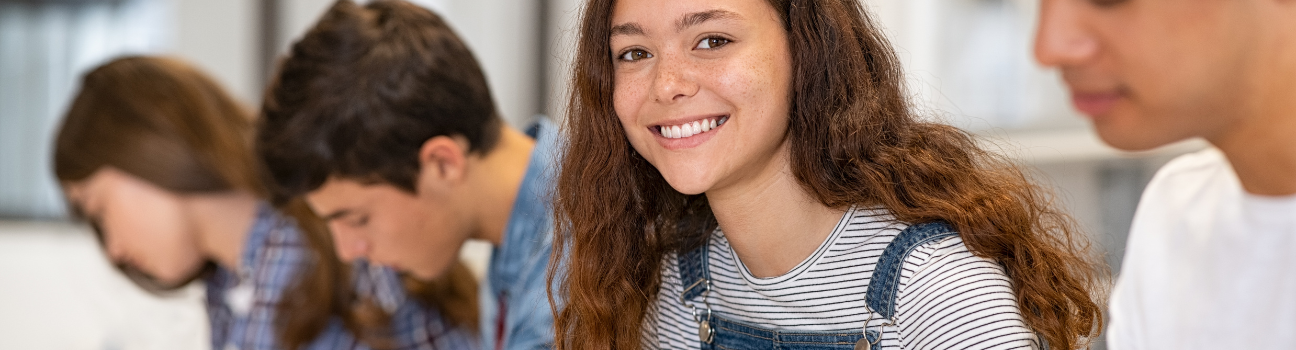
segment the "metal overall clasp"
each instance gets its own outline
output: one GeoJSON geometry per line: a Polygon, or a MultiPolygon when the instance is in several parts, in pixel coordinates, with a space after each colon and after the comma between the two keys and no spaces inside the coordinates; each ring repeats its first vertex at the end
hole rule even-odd
{"type": "Polygon", "coordinates": [[[709,279],[701,279],[684,289],[684,293],[681,294],[680,299],[681,304],[688,305],[691,309],[694,320],[699,323],[698,330],[699,339],[705,343],[710,344],[713,340],[715,331],[710,324],[712,312],[709,303],[709,293],[711,289],[711,283],[709,279]],[[704,308],[699,309],[696,304],[689,303],[682,298],[690,290],[700,285],[704,288],[701,295],[704,308]]]}

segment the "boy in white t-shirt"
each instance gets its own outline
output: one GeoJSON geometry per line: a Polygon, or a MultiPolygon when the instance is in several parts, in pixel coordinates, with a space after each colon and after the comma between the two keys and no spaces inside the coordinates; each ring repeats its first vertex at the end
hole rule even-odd
{"type": "Polygon", "coordinates": [[[1099,135],[1109,144],[1126,150],[1143,150],[1194,137],[1206,138],[1215,148],[1180,157],[1161,169],[1145,191],[1133,224],[1122,269],[1111,298],[1108,346],[1113,349],[1296,349],[1296,0],[1042,0],[1040,24],[1034,54],[1043,64],[1060,68],[1077,109],[1091,117],[1099,135]]]}

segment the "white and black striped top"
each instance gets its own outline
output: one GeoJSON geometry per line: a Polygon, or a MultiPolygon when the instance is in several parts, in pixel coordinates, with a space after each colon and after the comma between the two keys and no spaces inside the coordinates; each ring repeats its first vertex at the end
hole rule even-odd
{"type": "MultiPolygon", "coordinates": [[[[709,242],[709,270],[713,285],[707,301],[715,314],[739,322],[782,331],[862,331],[870,314],[865,302],[866,291],[876,263],[884,248],[907,224],[896,222],[885,209],[862,210],[852,209],[846,213],[826,241],[811,256],[784,275],[770,278],[755,278],[738,259],[722,232],[717,230],[709,242]]],[[[1038,349],[1035,334],[1024,324],[1004,269],[994,261],[972,255],[957,235],[918,246],[904,262],[896,304],[898,326],[883,326],[882,346],[887,349],[1038,349]]],[[[669,255],[664,260],[661,289],[644,325],[643,344],[646,349],[699,349],[698,322],[692,318],[692,309],[678,301],[683,289],[675,253],[669,255]]],[[[886,322],[874,314],[870,330],[886,322]]]]}

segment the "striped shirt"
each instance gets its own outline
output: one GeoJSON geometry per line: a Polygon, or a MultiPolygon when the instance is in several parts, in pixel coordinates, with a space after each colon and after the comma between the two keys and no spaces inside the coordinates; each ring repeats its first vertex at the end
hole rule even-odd
{"type": "MultiPolygon", "coordinates": [[[[865,301],[866,291],[877,260],[888,243],[908,225],[894,220],[886,209],[852,209],[845,214],[831,234],[814,253],[784,275],[768,278],[754,277],[739,260],[722,231],[717,229],[708,243],[712,288],[706,299],[715,315],[740,322],[769,329],[803,332],[852,331],[861,333],[871,314],[870,330],[886,322],[868,310],[865,301]]],[[[971,254],[958,235],[918,246],[904,261],[896,304],[898,326],[883,326],[882,343],[884,349],[1029,349],[1038,347],[1035,335],[1025,324],[1019,311],[1007,276],[1002,267],[993,261],[971,254]]],[[[648,349],[699,349],[698,322],[692,318],[692,308],[678,301],[683,292],[676,254],[668,254],[664,261],[661,285],[657,298],[645,321],[643,344],[648,349]]],[[[701,303],[700,297],[694,299],[689,305],[701,303]]]]}
{"type": "MultiPolygon", "coordinates": [[[[283,348],[278,338],[276,324],[277,308],[280,301],[294,296],[285,295],[308,260],[309,248],[293,219],[281,215],[267,204],[262,204],[244,247],[240,273],[219,267],[206,281],[206,302],[210,323],[213,350],[270,350],[283,348]]],[[[421,306],[417,301],[407,298],[400,279],[391,269],[368,266],[358,262],[353,268],[357,293],[374,299],[392,315],[390,324],[395,350],[478,349],[477,337],[469,329],[450,327],[436,309],[421,306]]],[[[334,317],[305,349],[310,350],[366,350],[371,348],[358,341],[342,324],[340,318],[334,317]]]]}

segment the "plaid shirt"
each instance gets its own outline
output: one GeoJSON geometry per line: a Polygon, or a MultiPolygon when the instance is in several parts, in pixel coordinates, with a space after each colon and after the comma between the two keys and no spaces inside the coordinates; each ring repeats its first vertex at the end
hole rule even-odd
{"type": "MultiPolygon", "coordinates": [[[[307,259],[310,250],[292,219],[283,216],[264,203],[258,210],[257,218],[246,240],[240,274],[221,267],[206,280],[207,292],[206,302],[210,321],[213,350],[267,350],[283,348],[278,341],[275,317],[277,305],[307,259]]],[[[445,323],[437,310],[424,307],[414,300],[407,299],[400,278],[390,269],[357,263],[353,269],[357,293],[372,298],[392,314],[391,324],[397,349],[478,349],[478,340],[470,330],[451,327],[445,323]]],[[[369,350],[368,346],[359,342],[343,325],[339,318],[334,317],[306,350],[369,350]]]]}

